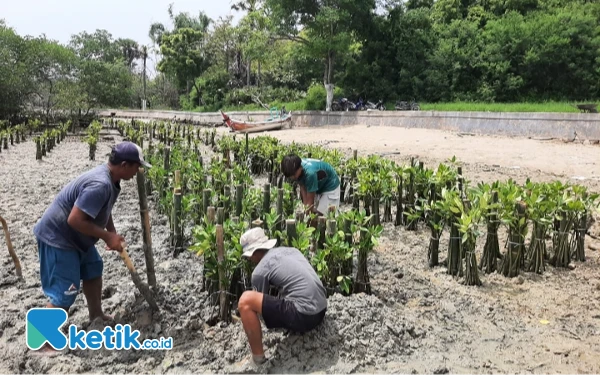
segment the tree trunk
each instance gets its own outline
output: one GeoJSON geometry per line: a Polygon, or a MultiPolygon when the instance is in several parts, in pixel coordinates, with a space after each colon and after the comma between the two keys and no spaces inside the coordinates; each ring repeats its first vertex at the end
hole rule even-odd
{"type": "MultiPolygon", "coordinates": [[[[147,55],[147,51],[144,52],[143,67],[143,98],[146,103],[147,96],[146,98],[146,67],[147,55]]],[[[146,105],[147,107],[147,102],[146,105]]]]}
{"type": "Polygon", "coordinates": [[[333,55],[331,51],[329,51],[327,59],[326,68],[325,66],[324,85],[327,93],[326,106],[326,111],[331,111],[332,102],[333,102],[334,89],[334,85],[331,83],[332,79],[333,68],[334,60],[333,55]]]}
{"type": "Polygon", "coordinates": [[[250,76],[251,78],[251,61],[252,60],[248,59],[247,66],[247,86],[249,87],[251,83],[250,76]]]}
{"type": "Polygon", "coordinates": [[[261,63],[259,60],[258,64],[257,77],[257,87],[260,87],[261,82],[261,63]]]}

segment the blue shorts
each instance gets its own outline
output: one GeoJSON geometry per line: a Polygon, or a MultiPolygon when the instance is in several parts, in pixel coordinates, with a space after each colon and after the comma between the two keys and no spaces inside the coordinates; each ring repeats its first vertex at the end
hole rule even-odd
{"type": "Polygon", "coordinates": [[[103,270],[103,261],[94,245],[84,254],[78,251],[72,250],[66,250],[53,247],[38,239],[38,248],[40,263],[40,273],[42,288],[44,293],[49,299],[51,304],[58,307],[68,308],[73,304],[80,289],[81,280],[90,280],[102,276],[103,270]]]}

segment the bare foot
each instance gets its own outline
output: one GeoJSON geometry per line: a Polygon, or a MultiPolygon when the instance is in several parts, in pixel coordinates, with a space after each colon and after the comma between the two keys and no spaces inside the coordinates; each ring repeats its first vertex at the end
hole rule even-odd
{"type": "Polygon", "coordinates": [[[96,319],[100,318],[104,321],[107,321],[114,320],[114,318],[112,315],[102,314],[93,314],[95,315],[90,315],[90,321],[94,321],[96,319]]]}

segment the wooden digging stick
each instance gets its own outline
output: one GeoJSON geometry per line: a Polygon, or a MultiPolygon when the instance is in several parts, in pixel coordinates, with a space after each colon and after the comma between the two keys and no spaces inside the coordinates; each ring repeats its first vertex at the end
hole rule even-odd
{"type": "Polygon", "coordinates": [[[125,242],[121,243],[123,249],[120,254],[127,267],[128,268],[134,283],[146,300],[151,307],[155,310],[159,310],[158,306],[147,284],[143,283],[134,267],[132,262],[128,255],[125,242]]]}
{"type": "Polygon", "coordinates": [[[2,225],[4,232],[7,245],[10,256],[11,256],[14,263],[15,264],[16,274],[19,278],[22,278],[22,272],[20,263],[19,259],[14,250],[10,237],[7,224],[5,220],[0,216],[0,221],[2,225]]]}

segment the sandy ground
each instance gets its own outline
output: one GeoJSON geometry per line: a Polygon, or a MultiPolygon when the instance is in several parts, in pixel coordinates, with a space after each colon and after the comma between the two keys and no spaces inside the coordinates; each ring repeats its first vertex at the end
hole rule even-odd
{"type": "MultiPolygon", "coordinates": [[[[600,310],[599,253],[588,249],[586,263],[574,263],[575,270],[559,270],[549,267],[543,276],[528,274],[510,280],[496,274],[482,277],[483,287],[466,287],[446,274],[444,268],[428,269],[427,262],[428,231],[409,232],[386,223],[386,233],[369,262],[374,295],[330,296],[327,316],[321,327],[305,335],[265,332],[264,343],[271,361],[264,370],[273,373],[350,373],[354,372],[403,373],[600,373],[600,310]]],[[[105,262],[103,307],[116,318],[108,324],[129,323],[141,331],[141,338],[174,337],[175,349],[162,352],[70,351],[53,358],[40,357],[28,350],[25,343],[25,315],[28,309],[47,303],[40,289],[37,249],[31,229],[60,189],[73,177],[103,162],[110,146],[121,139],[115,134],[100,143],[96,161],[87,161],[87,146],[74,137],[56,147],[42,162],[35,161],[35,145],[30,141],[0,153],[0,213],[8,222],[13,243],[21,259],[25,280],[16,279],[13,265],[5,250],[0,266],[0,373],[60,373],[109,372],[160,373],[239,372],[239,362],[250,353],[240,324],[210,326],[206,323],[214,310],[208,305],[206,293],[200,292],[202,262],[194,254],[184,253],[174,260],[167,247],[167,220],[152,211],[151,217],[161,313],[152,314],[135,289],[127,271],[117,253],[104,251],[102,241],[97,246],[105,262]]],[[[358,148],[361,154],[381,153],[404,161],[413,155],[431,166],[454,155],[467,162],[463,170],[470,180],[522,179],[548,180],[587,177],[581,182],[597,190],[598,180],[599,147],[528,140],[464,136],[434,131],[356,127],[343,130],[335,129],[287,130],[269,133],[286,141],[323,143],[348,150],[358,148]]],[[[116,229],[128,240],[130,254],[141,274],[145,273],[135,181],[127,181],[114,210],[116,229]]],[[[69,322],[83,329],[102,329],[102,323],[88,321],[85,299],[81,293],[72,309],[69,322]]],[[[442,240],[440,259],[445,259],[447,232],[442,240]]],[[[594,247],[600,244],[587,236],[586,241],[594,247]]],[[[4,238],[0,235],[0,249],[6,249],[4,238]]],[[[600,234],[598,223],[591,233],[600,234]]]]}

